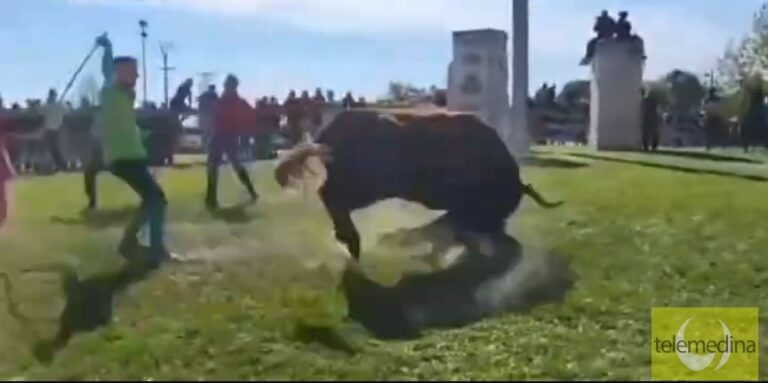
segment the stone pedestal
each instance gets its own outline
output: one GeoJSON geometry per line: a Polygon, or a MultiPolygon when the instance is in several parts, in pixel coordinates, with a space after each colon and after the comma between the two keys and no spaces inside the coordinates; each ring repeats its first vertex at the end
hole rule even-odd
{"type": "Polygon", "coordinates": [[[610,39],[598,42],[591,64],[593,77],[591,84],[590,123],[589,145],[599,150],[633,150],[641,148],[642,142],[641,120],[642,116],[642,86],[644,59],[642,40],[618,40],[610,39]]]}
{"type": "Polygon", "coordinates": [[[453,59],[449,67],[447,98],[447,107],[449,111],[473,113],[487,124],[495,128],[501,138],[509,145],[510,115],[508,86],[509,80],[507,45],[507,33],[500,30],[484,29],[482,30],[459,31],[453,33],[453,59]]]}

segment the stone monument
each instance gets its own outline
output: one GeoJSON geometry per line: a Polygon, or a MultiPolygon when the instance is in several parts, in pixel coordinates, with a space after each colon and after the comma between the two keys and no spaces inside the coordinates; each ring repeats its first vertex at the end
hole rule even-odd
{"type": "MultiPolygon", "coordinates": [[[[591,87],[589,145],[599,150],[638,150],[642,144],[642,123],[643,74],[645,53],[642,39],[625,29],[614,35],[593,40],[594,47],[591,57],[586,57],[583,63],[591,65],[592,74],[591,87]]],[[[625,21],[626,13],[622,12],[618,25],[625,21]]]]}
{"type": "Polygon", "coordinates": [[[447,107],[449,111],[473,113],[487,124],[495,128],[502,140],[510,147],[509,136],[510,120],[509,95],[508,91],[509,77],[507,47],[508,37],[505,31],[491,29],[459,31],[453,33],[453,58],[448,71],[447,107]]]}

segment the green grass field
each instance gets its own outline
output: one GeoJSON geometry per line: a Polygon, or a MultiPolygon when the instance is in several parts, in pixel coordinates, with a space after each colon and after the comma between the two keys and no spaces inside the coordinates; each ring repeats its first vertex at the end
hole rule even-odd
{"type": "MultiPolygon", "coordinates": [[[[212,217],[203,207],[204,170],[200,167],[163,170],[160,178],[169,200],[168,238],[173,250],[196,257],[197,262],[169,265],[115,298],[112,323],[95,331],[76,335],[48,366],[33,358],[32,344],[54,335],[65,300],[57,273],[31,273],[24,270],[66,263],[83,279],[119,268],[123,262],[115,250],[128,209],[137,202],[129,190],[105,173],[100,180],[101,213],[88,221],[78,214],[85,203],[79,174],[22,179],[17,183],[18,209],[12,225],[0,237],[0,271],[8,275],[13,291],[0,293],[0,378],[37,379],[457,379],[650,379],[650,308],[668,306],[748,306],[761,308],[761,379],[768,379],[768,232],[768,167],[765,153],[749,157],[756,163],[637,153],[595,153],[582,148],[536,148],[537,160],[523,168],[523,177],[548,198],[566,200],[566,206],[544,211],[527,198],[508,228],[522,243],[563,254],[578,279],[563,302],[541,305],[529,311],[490,318],[459,329],[429,331],[414,341],[384,341],[375,339],[346,318],[346,300],[337,287],[345,259],[332,240],[330,222],[316,198],[278,190],[267,162],[251,167],[262,197],[258,205],[212,217]],[[347,353],[297,331],[298,325],[323,327],[347,340],[353,350],[347,353]]],[[[378,236],[404,225],[412,226],[429,220],[436,213],[388,201],[354,215],[363,236],[363,269],[383,284],[392,284],[407,270],[424,270],[426,266],[403,251],[376,245],[378,236]]],[[[244,197],[228,169],[222,172],[220,200],[225,207],[244,197]]]]}

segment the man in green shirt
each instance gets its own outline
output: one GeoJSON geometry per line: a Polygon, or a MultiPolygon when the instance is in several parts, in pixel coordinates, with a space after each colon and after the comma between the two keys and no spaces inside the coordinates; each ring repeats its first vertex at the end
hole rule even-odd
{"type": "Polygon", "coordinates": [[[96,116],[95,132],[102,147],[105,162],[111,173],[125,182],[141,197],[142,202],[137,212],[127,227],[120,245],[120,254],[127,258],[139,248],[137,234],[142,225],[148,221],[150,235],[149,264],[152,268],[159,266],[161,262],[170,258],[171,254],[166,250],[163,239],[163,229],[166,201],[164,193],[150,172],[148,157],[142,141],[141,133],[137,124],[135,108],[135,85],[138,77],[137,62],[135,58],[124,56],[113,58],[111,42],[105,34],[96,39],[96,43],[104,49],[102,64],[105,81],[100,94],[101,105],[96,116]]]}

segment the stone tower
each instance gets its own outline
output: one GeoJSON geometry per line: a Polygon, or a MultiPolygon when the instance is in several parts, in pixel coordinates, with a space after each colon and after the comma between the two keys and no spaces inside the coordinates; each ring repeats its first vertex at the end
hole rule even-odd
{"type": "Polygon", "coordinates": [[[590,116],[589,145],[599,150],[631,150],[640,149],[642,142],[641,118],[644,54],[642,40],[634,39],[621,40],[615,39],[604,39],[597,43],[591,63],[592,70],[590,116]]]}
{"type": "Polygon", "coordinates": [[[510,118],[509,107],[510,103],[508,90],[509,78],[507,49],[508,37],[505,31],[491,29],[459,31],[453,33],[453,58],[449,67],[447,101],[448,110],[452,111],[473,113],[490,126],[494,127],[504,141],[509,145],[509,136],[510,118]]]}

